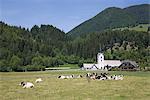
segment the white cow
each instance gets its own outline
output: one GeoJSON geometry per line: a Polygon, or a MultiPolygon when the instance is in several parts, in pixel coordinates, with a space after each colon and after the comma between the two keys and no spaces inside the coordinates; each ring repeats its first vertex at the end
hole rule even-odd
{"type": "Polygon", "coordinates": [[[66,76],[60,75],[62,76],[58,76],[58,78],[62,79],[66,79],[66,76]]]}
{"type": "Polygon", "coordinates": [[[118,75],[118,80],[123,80],[123,75],[118,75]]]}
{"type": "Polygon", "coordinates": [[[77,78],[82,78],[83,76],[82,75],[78,75],[77,78]]]}
{"type": "Polygon", "coordinates": [[[34,84],[30,82],[22,82],[18,85],[20,85],[24,88],[33,88],[34,86],[34,84]]]}
{"type": "Polygon", "coordinates": [[[60,75],[62,76],[58,76],[58,78],[63,79],[67,79],[74,78],[74,75],[70,75],[68,76],[60,75]]]}
{"type": "Polygon", "coordinates": [[[114,80],[123,80],[123,75],[117,75],[119,76],[115,75],[113,77],[114,80]]]}
{"type": "Polygon", "coordinates": [[[36,79],[35,83],[38,83],[44,81],[40,78],[36,79]]]}

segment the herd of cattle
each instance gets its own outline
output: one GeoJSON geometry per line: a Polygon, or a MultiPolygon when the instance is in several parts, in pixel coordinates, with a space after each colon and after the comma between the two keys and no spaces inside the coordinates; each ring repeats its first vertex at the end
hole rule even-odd
{"type": "Polygon", "coordinates": [[[87,73],[86,76],[87,78],[95,80],[95,79],[102,80],[123,80],[123,75],[110,75],[107,73],[102,73],[99,75],[96,73],[94,73],[90,74],[92,73],[87,73]]]}
{"type": "MultiPolygon", "coordinates": [[[[91,80],[123,80],[123,75],[111,75],[108,73],[100,73],[99,75],[96,73],[87,73],[87,74],[83,76],[84,75],[77,75],[79,76],[71,75],[61,75],[57,77],[60,79],[71,79],[84,78],[84,77],[88,79],[88,83],[90,79],[91,80]]],[[[33,88],[34,86],[34,84],[30,82],[26,82],[22,81],[19,85],[20,85],[24,88],[33,88]]],[[[41,78],[39,78],[35,80],[35,83],[39,83],[43,81],[41,78]]]]}
{"type": "MultiPolygon", "coordinates": [[[[87,73],[86,76],[86,78],[94,80],[96,79],[99,80],[123,80],[123,75],[110,75],[107,73],[100,73],[100,75],[99,75],[96,73],[87,73]]],[[[78,78],[83,78],[83,76],[81,75],[76,76],[72,75],[67,76],[69,75],[66,76],[62,75],[57,77],[61,79],[65,79],[78,78]]]]}

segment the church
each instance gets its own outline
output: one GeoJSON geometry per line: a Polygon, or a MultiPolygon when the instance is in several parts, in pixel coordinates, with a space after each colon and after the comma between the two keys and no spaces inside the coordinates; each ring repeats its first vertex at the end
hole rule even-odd
{"type": "Polygon", "coordinates": [[[85,70],[98,70],[107,71],[108,69],[108,67],[117,67],[121,65],[122,64],[120,60],[104,60],[104,54],[102,53],[98,53],[97,56],[97,64],[83,64],[83,65],[82,69],[85,70]]]}

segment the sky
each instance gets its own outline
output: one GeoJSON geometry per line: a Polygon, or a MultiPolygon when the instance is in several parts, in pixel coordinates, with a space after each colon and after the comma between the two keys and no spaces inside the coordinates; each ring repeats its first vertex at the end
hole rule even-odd
{"type": "Polygon", "coordinates": [[[143,4],[150,4],[149,0],[0,0],[0,20],[10,25],[20,26],[31,29],[34,25],[48,24],[52,25],[66,32],[70,31],[72,29],[83,22],[93,17],[97,14],[101,12],[103,10],[109,7],[118,7],[123,8],[134,5],[143,4]]]}

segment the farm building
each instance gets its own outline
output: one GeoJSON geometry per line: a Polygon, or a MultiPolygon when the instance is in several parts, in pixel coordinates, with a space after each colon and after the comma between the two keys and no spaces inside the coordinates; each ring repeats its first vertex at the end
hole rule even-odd
{"type": "Polygon", "coordinates": [[[89,69],[92,70],[98,70],[96,69],[107,71],[108,70],[108,66],[111,67],[118,67],[122,64],[120,60],[104,60],[104,54],[102,53],[98,53],[97,56],[97,64],[83,64],[83,65],[82,69],[85,70],[89,69]]]}
{"type": "Polygon", "coordinates": [[[134,71],[139,70],[139,67],[135,61],[125,60],[126,61],[122,61],[122,63],[118,68],[118,70],[127,71],[134,71]]]}

